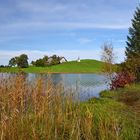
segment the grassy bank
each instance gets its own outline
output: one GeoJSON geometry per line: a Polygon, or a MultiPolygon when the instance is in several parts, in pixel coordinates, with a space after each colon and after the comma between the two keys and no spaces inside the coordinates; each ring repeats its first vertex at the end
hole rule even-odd
{"type": "Polygon", "coordinates": [[[0,68],[0,72],[17,72],[22,71],[28,73],[99,73],[103,70],[102,69],[103,62],[95,60],[81,60],[81,62],[79,63],[76,61],[72,61],[57,65],[46,67],[37,67],[31,66],[28,68],[23,69],[15,68],[11,67],[13,68],[0,68]]]}
{"type": "Polygon", "coordinates": [[[63,85],[52,85],[51,80],[47,81],[47,86],[42,79],[35,80],[35,84],[30,84],[25,80],[23,75],[21,76],[13,77],[6,79],[0,79],[0,118],[0,132],[1,140],[9,139],[12,140],[23,140],[27,139],[34,140],[83,140],[139,140],[140,133],[139,129],[140,125],[139,120],[137,116],[130,107],[122,102],[118,101],[116,97],[114,98],[103,97],[99,99],[90,99],[89,101],[81,102],[73,102],[73,93],[70,91],[65,92],[63,89],[63,85]],[[64,96],[67,94],[69,96],[64,96]]]}
{"type": "Polygon", "coordinates": [[[136,113],[140,118],[140,83],[136,83],[138,84],[133,84],[126,87],[122,89],[119,89],[115,91],[104,91],[99,95],[103,98],[106,98],[114,100],[118,102],[124,103],[126,105],[136,113]]]}

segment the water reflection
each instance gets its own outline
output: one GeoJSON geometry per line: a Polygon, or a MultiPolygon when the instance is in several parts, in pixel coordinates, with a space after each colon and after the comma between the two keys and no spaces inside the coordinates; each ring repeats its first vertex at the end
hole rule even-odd
{"type": "MultiPolygon", "coordinates": [[[[30,74],[25,74],[26,80],[31,84],[35,84],[33,83],[37,80],[35,79],[42,78],[47,84],[47,81],[51,80],[54,85],[61,84],[63,85],[65,91],[71,89],[71,91],[75,93],[75,97],[79,98],[81,100],[85,100],[92,97],[97,97],[99,96],[99,92],[103,90],[107,89],[106,78],[104,75],[92,74],[38,74],[28,73],[30,74]]],[[[2,73],[0,73],[0,78],[7,78],[12,76],[16,76],[16,74],[2,73]]]]}

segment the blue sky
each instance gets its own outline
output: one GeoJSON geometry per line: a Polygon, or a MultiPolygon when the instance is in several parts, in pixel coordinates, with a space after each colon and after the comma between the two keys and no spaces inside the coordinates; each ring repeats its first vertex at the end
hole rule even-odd
{"type": "Polygon", "coordinates": [[[101,47],[104,42],[112,42],[115,51],[116,57],[117,62],[123,61],[125,56],[124,54],[126,37],[128,33],[128,29],[131,25],[131,19],[133,18],[134,10],[138,5],[140,1],[138,0],[73,0],[0,0],[0,64],[7,64],[9,59],[14,56],[24,53],[28,54],[30,61],[37,58],[47,55],[58,54],[56,55],[65,56],[69,60],[73,60],[78,58],[78,55],[82,59],[88,58],[92,59],[96,59],[100,60],[101,51],[101,47]]]}

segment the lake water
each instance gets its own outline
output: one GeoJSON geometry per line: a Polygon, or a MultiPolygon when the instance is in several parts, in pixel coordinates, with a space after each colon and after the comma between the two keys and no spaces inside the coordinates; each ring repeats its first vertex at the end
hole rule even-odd
{"type": "MultiPolygon", "coordinates": [[[[99,93],[103,90],[107,89],[106,78],[104,75],[94,74],[48,74],[50,75],[44,74],[36,74],[28,73],[30,74],[26,74],[26,78],[30,83],[34,82],[37,78],[41,77],[47,82],[48,77],[51,78],[51,79],[54,84],[58,84],[61,83],[64,87],[65,90],[71,89],[76,95],[77,93],[79,99],[82,100],[86,100],[92,97],[99,97],[99,93]]],[[[5,78],[10,76],[14,76],[17,74],[0,73],[0,78],[5,78]]]]}

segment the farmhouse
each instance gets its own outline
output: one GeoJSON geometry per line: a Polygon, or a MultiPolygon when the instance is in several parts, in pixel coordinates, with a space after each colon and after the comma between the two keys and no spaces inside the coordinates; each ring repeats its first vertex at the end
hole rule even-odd
{"type": "Polygon", "coordinates": [[[49,57],[47,62],[50,64],[52,63],[53,59],[52,57],[49,57]]]}
{"type": "MultiPolygon", "coordinates": [[[[67,60],[65,57],[59,57],[59,63],[63,63],[68,61],[67,60]]],[[[52,56],[48,58],[48,63],[51,64],[53,60],[53,57],[52,56]]]]}
{"type": "Polygon", "coordinates": [[[60,57],[60,63],[68,62],[67,61],[65,57],[60,57]]]}

